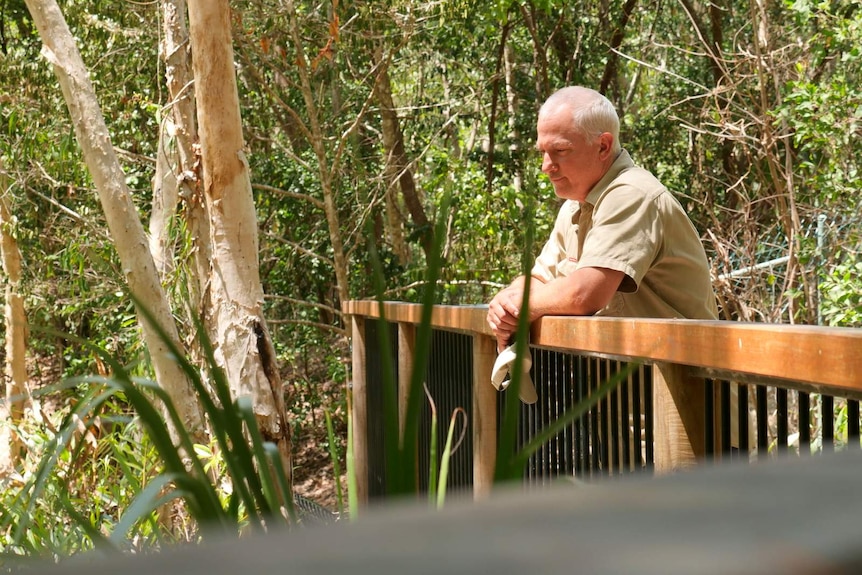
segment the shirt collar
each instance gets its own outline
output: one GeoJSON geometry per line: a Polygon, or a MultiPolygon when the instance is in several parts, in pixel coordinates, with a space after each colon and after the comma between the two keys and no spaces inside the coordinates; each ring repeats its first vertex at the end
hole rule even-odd
{"type": "Polygon", "coordinates": [[[610,183],[624,170],[634,167],[634,164],[628,152],[623,148],[609,169],[599,181],[591,190],[587,196],[586,203],[595,205],[610,183]]]}

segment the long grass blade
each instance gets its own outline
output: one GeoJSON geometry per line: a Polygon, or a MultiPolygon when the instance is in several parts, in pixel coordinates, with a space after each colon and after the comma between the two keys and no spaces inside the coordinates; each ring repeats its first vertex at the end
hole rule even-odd
{"type": "Polygon", "coordinates": [[[284,467],[282,457],[276,445],[270,441],[265,444],[266,452],[268,456],[267,460],[274,470],[274,475],[279,485],[287,515],[291,522],[298,523],[299,520],[294,498],[292,494],[291,487],[288,481],[288,474],[284,467]]]}
{"type": "Polygon", "coordinates": [[[499,436],[498,451],[495,470],[495,482],[501,482],[519,479],[521,473],[513,464],[512,456],[516,451],[520,414],[520,400],[519,396],[523,378],[522,374],[525,355],[530,353],[529,346],[529,323],[528,319],[529,293],[531,280],[530,275],[526,273],[524,295],[516,335],[515,347],[516,357],[510,370],[511,381],[505,396],[503,417],[499,436]]]}
{"type": "Polygon", "coordinates": [[[437,499],[438,479],[437,470],[438,461],[437,454],[437,446],[438,442],[437,437],[438,419],[436,405],[431,395],[427,385],[424,385],[424,390],[430,406],[431,414],[431,427],[429,441],[430,441],[429,452],[429,465],[428,494],[429,502],[433,505],[437,499]]]}
{"type": "MultiPolygon", "coordinates": [[[[252,459],[240,462],[247,467],[244,471],[244,477],[257,477],[261,478],[252,487],[252,492],[256,500],[256,508],[260,509],[262,514],[266,518],[270,518],[274,515],[278,515],[277,511],[285,501],[279,497],[277,486],[268,462],[264,440],[260,433],[253,409],[251,397],[239,397],[235,402],[236,409],[245,422],[253,455],[252,459]]],[[[292,497],[288,493],[286,498],[292,497]]]]}
{"type": "Polygon", "coordinates": [[[135,524],[149,516],[156,510],[171,501],[183,497],[183,493],[171,487],[166,493],[165,489],[171,485],[176,477],[170,473],[164,473],[151,480],[134,498],[112,531],[110,539],[115,546],[119,546],[125,540],[129,531],[135,524]]]}
{"type": "Polygon", "coordinates": [[[449,465],[451,457],[454,452],[461,443],[465,434],[468,423],[466,411],[462,408],[458,407],[454,411],[451,417],[448,429],[447,438],[441,458],[439,482],[437,489],[437,499],[436,504],[438,509],[442,508],[445,502],[447,488],[449,465]],[[453,447],[453,438],[459,415],[464,416],[464,423],[458,443],[453,447]]]}
{"type": "Polygon", "coordinates": [[[412,491],[408,474],[412,466],[402,459],[399,418],[398,412],[396,378],[393,358],[389,352],[392,348],[389,324],[386,320],[384,306],[384,274],[374,242],[369,243],[369,255],[373,269],[372,279],[377,297],[380,316],[378,334],[379,348],[381,352],[381,376],[383,388],[383,409],[385,488],[388,495],[402,495],[412,491]]]}
{"type": "Polygon", "coordinates": [[[324,408],[324,414],[327,432],[327,436],[329,447],[329,453],[333,466],[333,473],[335,481],[336,491],[337,511],[339,515],[343,514],[343,498],[341,480],[341,473],[339,461],[338,452],[331,414],[328,408],[324,408]]]}
{"type": "Polygon", "coordinates": [[[352,390],[348,389],[347,427],[346,467],[347,479],[347,484],[348,506],[349,519],[352,523],[357,520],[359,516],[359,508],[358,486],[356,472],[354,448],[353,444],[354,434],[353,430],[352,401],[352,390]]]}

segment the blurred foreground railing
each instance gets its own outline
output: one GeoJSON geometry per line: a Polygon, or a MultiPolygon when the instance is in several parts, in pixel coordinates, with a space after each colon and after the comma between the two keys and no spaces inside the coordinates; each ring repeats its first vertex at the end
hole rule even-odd
{"type": "MultiPolygon", "coordinates": [[[[573,475],[584,479],[640,471],[663,473],[692,466],[701,459],[762,459],[790,449],[803,455],[860,445],[859,401],[862,397],[862,329],[713,321],[576,317],[547,317],[535,322],[531,329],[532,375],[540,399],[535,405],[521,405],[520,443],[527,441],[568,408],[594,393],[599,384],[631,362],[637,364],[615,391],[556,436],[530,459],[525,479],[527,486],[573,475]]],[[[448,484],[453,489],[471,487],[478,496],[488,492],[493,479],[502,396],[490,385],[490,374],[496,356],[495,345],[485,321],[486,306],[435,306],[432,316],[432,347],[425,380],[440,417],[440,446],[453,409],[465,409],[469,426],[465,441],[452,459],[448,484]]],[[[399,404],[403,418],[422,306],[388,301],[382,307],[374,301],[350,301],[343,308],[352,319],[353,341],[352,405],[355,461],[360,501],[385,494],[382,364],[389,357],[396,365],[399,404]],[[392,349],[382,351],[378,334],[385,320],[391,330],[392,349]]],[[[430,408],[426,404],[420,423],[418,485],[427,488],[430,408]]]]}

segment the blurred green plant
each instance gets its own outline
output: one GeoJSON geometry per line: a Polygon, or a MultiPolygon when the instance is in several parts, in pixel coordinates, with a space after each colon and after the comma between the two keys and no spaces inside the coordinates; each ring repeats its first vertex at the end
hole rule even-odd
{"type": "Polygon", "coordinates": [[[199,540],[213,533],[260,531],[298,523],[294,500],[278,448],[261,437],[249,397],[231,398],[227,380],[217,364],[201,326],[197,326],[206,356],[208,381],[164,336],[165,343],[193,384],[209,420],[214,445],[194,446],[168,396],[154,381],[133,377],[128,366],[122,365],[107,351],[77,337],[75,342],[95,353],[111,369],[111,376],[89,376],[73,378],[42,393],[54,392],[71,386],[85,392],[55,435],[48,440],[35,470],[7,506],[0,531],[9,534],[6,552],[35,552],[59,556],[93,547],[115,551],[128,549],[130,542],[143,538],[152,543],[163,541],[165,533],[157,527],[159,514],[177,500],[192,521],[190,540],[199,540]],[[125,430],[148,448],[138,464],[138,454],[124,443],[96,441],[96,449],[113,451],[113,457],[105,459],[84,453],[79,435],[93,426],[108,405],[124,405],[135,414],[125,430]],[[94,465],[116,465],[115,473],[96,472],[100,483],[122,493],[89,490],[93,497],[74,499],[68,495],[68,485],[87,486],[94,465]],[[73,535],[57,541],[55,530],[46,528],[52,513],[40,513],[48,501],[64,511],[73,535]],[[88,466],[80,462],[82,454],[92,459],[88,466]],[[110,516],[101,510],[112,509],[110,516]]]}
{"type": "Polygon", "coordinates": [[[344,513],[343,493],[342,493],[340,464],[339,463],[340,458],[339,456],[336,438],[332,422],[332,418],[329,409],[324,410],[330,455],[333,466],[333,477],[335,482],[336,488],[337,505],[336,512],[340,515],[344,513]]]}
{"type": "MultiPolygon", "coordinates": [[[[0,494],[0,552],[4,563],[26,557],[59,557],[91,549],[102,540],[101,534],[114,528],[133,497],[157,474],[160,464],[157,453],[121,394],[97,398],[98,392],[93,387],[60,423],[58,433],[52,433],[54,423],[47,419],[44,426],[37,427],[32,421],[14,431],[26,441],[29,452],[45,453],[38,465],[23,467],[20,472],[7,477],[0,494]]],[[[140,523],[125,543],[124,548],[140,551],[168,540],[178,540],[169,532],[160,528],[154,515],[140,523]]],[[[73,384],[67,383],[42,390],[37,394],[43,398],[73,384]]]]}

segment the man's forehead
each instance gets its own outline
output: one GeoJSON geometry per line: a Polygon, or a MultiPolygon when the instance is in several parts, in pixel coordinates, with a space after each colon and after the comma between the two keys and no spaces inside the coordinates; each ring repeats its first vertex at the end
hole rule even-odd
{"type": "Polygon", "coordinates": [[[574,144],[573,135],[562,134],[557,132],[549,134],[544,134],[539,129],[535,146],[539,150],[563,146],[570,146],[574,144]]]}

